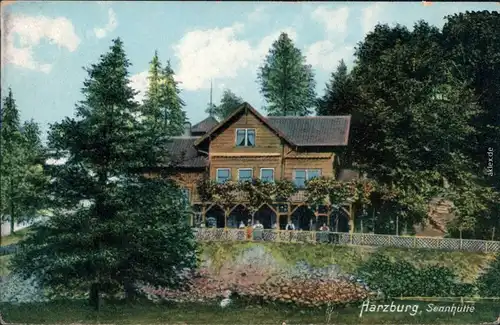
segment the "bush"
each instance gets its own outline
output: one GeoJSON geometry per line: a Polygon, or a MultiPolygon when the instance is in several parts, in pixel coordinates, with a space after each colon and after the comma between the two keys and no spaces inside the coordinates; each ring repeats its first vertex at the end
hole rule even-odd
{"type": "Polygon", "coordinates": [[[366,282],[370,288],[380,290],[386,297],[398,297],[402,296],[411,297],[444,297],[450,297],[471,296],[474,292],[474,286],[469,284],[461,283],[450,268],[439,266],[429,266],[419,269],[408,262],[404,261],[399,261],[393,262],[387,257],[380,254],[376,254],[366,262],[359,267],[358,272],[358,276],[366,282]]]}
{"type": "Polygon", "coordinates": [[[479,290],[479,294],[484,297],[500,297],[500,253],[494,262],[493,261],[487,271],[483,274],[477,279],[477,286],[479,290]]]}

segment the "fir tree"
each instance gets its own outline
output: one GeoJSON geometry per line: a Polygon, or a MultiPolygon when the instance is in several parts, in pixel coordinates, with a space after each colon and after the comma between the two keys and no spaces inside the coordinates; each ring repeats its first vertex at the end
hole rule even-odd
{"type": "Polygon", "coordinates": [[[164,179],[150,179],[143,176],[144,170],[165,161],[164,140],[158,133],[136,119],[140,107],[133,99],[135,92],[129,85],[128,63],[121,39],[115,39],[108,53],[101,56],[99,62],[90,66],[82,92],[85,99],[76,106],[76,117],[66,119],[51,126],[49,137],[49,146],[55,158],[65,155],[68,159],[66,163],[51,169],[52,182],[51,193],[54,215],[46,222],[36,226],[32,235],[21,243],[21,250],[13,260],[14,271],[27,278],[36,274],[43,286],[55,293],[63,295],[73,295],[88,292],[90,304],[99,309],[102,294],[124,292],[129,299],[135,295],[137,283],[153,285],[175,286],[181,284],[179,270],[195,266],[195,243],[192,232],[186,221],[189,211],[180,190],[172,181],[164,179]]]}
{"type": "Polygon", "coordinates": [[[16,223],[27,221],[36,217],[38,211],[44,207],[44,191],[47,180],[42,167],[42,147],[39,128],[33,121],[25,122],[23,127],[20,126],[19,114],[11,88],[3,102],[1,114],[1,134],[0,138],[1,160],[0,172],[2,176],[0,182],[0,210],[1,220],[9,220],[12,234],[14,231],[14,227],[16,223]]]}
{"type": "Polygon", "coordinates": [[[229,89],[225,89],[224,91],[219,105],[213,108],[215,117],[221,121],[230,115],[243,103],[243,99],[235,94],[229,89]]]}
{"type": "Polygon", "coordinates": [[[185,103],[180,97],[180,90],[174,78],[175,74],[171,66],[169,60],[164,68],[159,59],[157,51],[155,51],[155,55],[150,63],[148,78],[148,86],[141,114],[144,118],[144,122],[159,133],[165,136],[176,136],[181,135],[184,129],[184,124],[186,120],[186,115],[183,109],[185,103]]]}
{"type": "Polygon", "coordinates": [[[318,99],[316,111],[317,111],[317,115],[344,115],[351,114],[356,104],[357,95],[355,85],[353,79],[349,74],[345,62],[341,60],[335,72],[332,73],[330,81],[326,86],[324,96],[318,99]]]}
{"type": "Polygon", "coordinates": [[[267,56],[263,65],[259,68],[258,81],[260,84],[260,90],[267,103],[266,109],[269,115],[276,115],[281,116],[292,115],[305,116],[311,113],[311,109],[315,104],[316,100],[314,74],[310,65],[305,64],[305,58],[301,53],[299,49],[295,47],[292,41],[286,33],[282,33],[277,40],[273,44],[267,56]]]}

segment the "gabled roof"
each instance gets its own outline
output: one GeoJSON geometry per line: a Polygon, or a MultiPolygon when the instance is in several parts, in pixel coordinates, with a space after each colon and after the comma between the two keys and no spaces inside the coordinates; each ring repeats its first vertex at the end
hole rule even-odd
{"type": "Polygon", "coordinates": [[[296,146],[344,146],[348,144],[348,140],[350,121],[350,116],[310,116],[306,117],[286,116],[272,116],[266,118],[270,124],[284,133],[296,146]]]}
{"type": "Polygon", "coordinates": [[[210,116],[205,119],[191,127],[191,132],[196,133],[207,133],[219,123],[214,117],[210,116]]]}
{"type": "Polygon", "coordinates": [[[201,144],[205,140],[209,138],[212,134],[226,125],[237,116],[244,112],[250,112],[256,117],[265,125],[280,137],[291,144],[293,144],[284,133],[277,129],[268,122],[265,117],[264,117],[254,109],[251,105],[244,101],[231,115],[229,115],[226,119],[222,121],[216,126],[195,142],[195,146],[201,144]]]}
{"type": "Polygon", "coordinates": [[[277,135],[290,144],[296,146],[344,146],[348,144],[348,139],[350,124],[350,116],[327,116],[305,117],[288,116],[280,117],[277,116],[265,117],[258,113],[252,106],[245,102],[223,121],[221,122],[204,135],[195,141],[194,145],[197,146],[207,139],[214,133],[228,124],[237,116],[246,111],[251,113],[255,116],[265,125],[277,135]]]}
{"type": "Polygon", "coordinates": [[[167,144],[166,148],[170,155],[172,161],[169,167],[186,168],[202,168],[208,166],[208,162],[207,157],[201,155],[195,147],[194,142],[200,137],[172,137],[167,144]]]}

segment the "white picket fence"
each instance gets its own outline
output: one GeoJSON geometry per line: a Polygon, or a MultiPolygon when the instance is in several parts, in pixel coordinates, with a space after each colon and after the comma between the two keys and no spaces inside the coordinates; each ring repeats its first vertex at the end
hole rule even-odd
{"type": "Polygon", "coordinates": [[[195,228],[195,233],[197,240],[202,241],[261,241],[284,242],[307,243],[328,243],[342,245],[351,245],[381,247],[416,248],[421,248],[445,250],[458,251],[483,252],[500,252],[500,241],[492,241],[464,239],[425,237],[385,235],[366,233],[347,233],[302,231],[270,230],[256,230],[248,234],[246,229],[201,228],[195,228]]]}

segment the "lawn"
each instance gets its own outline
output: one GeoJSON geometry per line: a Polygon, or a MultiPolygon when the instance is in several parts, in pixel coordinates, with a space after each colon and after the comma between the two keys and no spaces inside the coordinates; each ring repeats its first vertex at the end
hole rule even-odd
{"type": "Polygon", "coordinates": [[[19,230],[13,234],[6,236],[1,237],[0,242],[0,246],[5,246],[18,243],[20,241],[28,234],[30,230],[31,229],[27,228],[19,230]]]}
{"type": "MultiPolygon", "coordinates": [[[[327,324],[325,310],[302,310],[294,308],[281,306],[246,306],[235,304],[223,309],[216,305],[186,304],[180,305],[155,304],[147,302],[131,304],[120,302],[106,303],[100,312],[94,311],[82,301],[63,301],[58,302],[14,305],[6,304],[0,304],[0,309],[5,321],[12,323],[47,324],[69,324],[77,322],[81,324],[96,324],[100,323],[111,324],[211,324],[215,325],[230,324],[280,324],[284,321],[288,324],[327,324]]],[[[422,313],[412,316],[407,313],[365,313],[360,319],[359,315],[360,309],[354,306],[341,309],[333,313],[329,324],[451,324],[479,324],[485,322],[492,322],[498,312],[498,303],[476,303],[474,312],[453,315],[448,313],[435,313],[425,312],[428,303],[418,303],[422,313]]],[[[404,302],[409,305],[416,302],[404,302]]]]}

